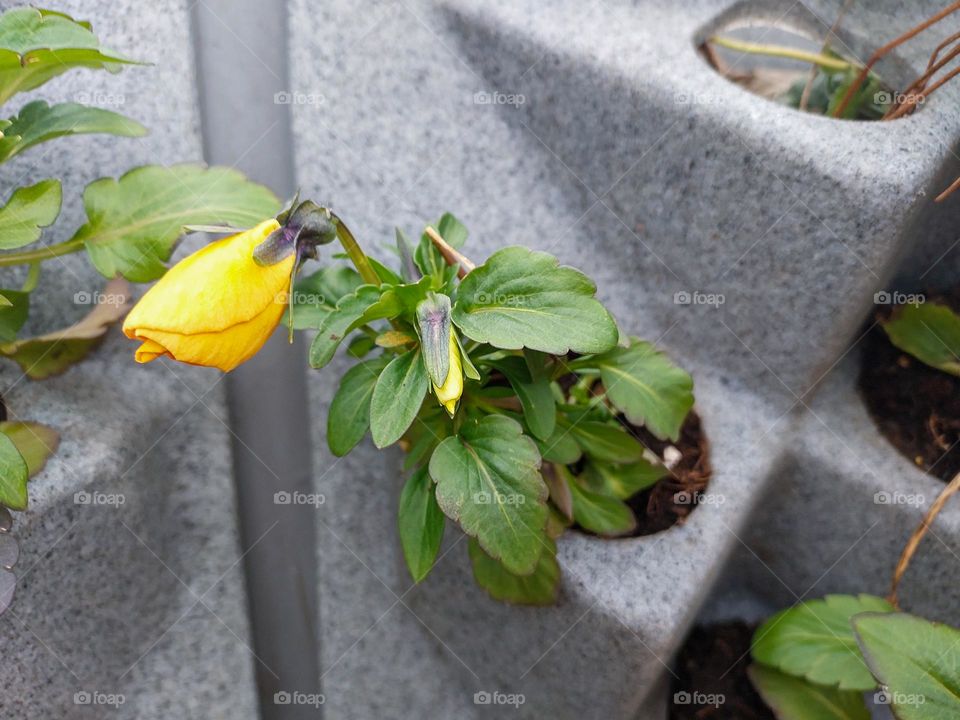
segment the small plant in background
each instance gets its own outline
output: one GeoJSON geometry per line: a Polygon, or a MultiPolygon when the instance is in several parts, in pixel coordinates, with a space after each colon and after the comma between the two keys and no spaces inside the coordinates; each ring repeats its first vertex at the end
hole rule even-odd
{"type": "MultiPolygon", "coordinates": [[[[60,179],[49,178],[28,186],[8,188],[0,212],[0,267],[27,267],[22,285],[12,285],[13,273],[0,283],[0,356],[18,364],[26,377],[37,380],[56,375],[84,358],[102,339],[108,327],[122,318],[129,306],[130,289],[127,281],[146,282],[159,277],[185,225],[209,223],[250,224],[277,211],[280,203],[268,189],[252,183],[233,170],[184,164],[170,167],[150,166],[135,168],[117,180],[106,178],[90,183],[82,193],[88,220],[67,240],[54,244],[40,244],[41,235],[55,224],[60,213],[63,191],[60,179]],[[97,270],[110,281],[103,290],[77,288],[74,304],[92,306],[86,317],[64,329],[37,336],[22,336],[33,294],[42,291],[41,263],[84,250],[97,270]]],[[[114,72],[138,63],[102,46],[89,23],[52,10],[20,7],[0,14],[0,105],[74,68],[114,72]]],[[[23,104],[17,113],[0,122],[0,163],[45,143],[71,134],[100,133],[133,138],[148,132],[140,123],[112,111],[72,102],[51,105],[40,99],[23,104]]],[[[59,439],[54,428],[18,420],[0,423],[0,506],[23,511],[27,505],[27,481],[56,449],[59,439]]]]}
{"type": "Polygon", "coordinates": [[[343,375],[329,409],[327,440],[333,455],[345,456],[369,433],[378,449],[398,444],[406,453],[407,480],[400,496],[398,522],[403,553],[414,581],[424,580],[437,559],[447,517],[467,533],[475,579],[496,598],[517,603],[544,604],[554,601],[560,577],[555,540],[571,523],[608,538],[632,533],[638,520],[625,500],[670,474],[666,464],[636,439],[631,428],[642,426],[658,438],[676,440],[693,403],[691,378],[648,343],[623,336],[586,276],[546,253],[516,246],[500,249],[478,267],[461,253],[468,230],[450,213],[425,230],[414,248],[400,230],[395,233],[399,266],[396,270],[367,255],[338,215],[311,202],[295,200],[281,215],[207,246],[169,271],[129,314],[123,331],[142,342],[136,360],[146,363],[160,356],[229,370],[252,355],[276,327],[289,300],[291,330],[316,330],[308,358],[314,369],[326,368],[342,345],[357,363],[343,375]],[[302,263],[337,239],[346,252],[321,270],[294,282],[302,263]]]}

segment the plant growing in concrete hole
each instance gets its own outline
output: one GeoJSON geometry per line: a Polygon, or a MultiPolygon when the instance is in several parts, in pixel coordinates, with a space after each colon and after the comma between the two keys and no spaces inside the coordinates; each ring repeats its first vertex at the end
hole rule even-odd
{"type": "MultiPolygon", "coordinates": [[[[10,190],[0,212],[0,267],[19,267],[26,272],[9,271],[0,286],[0,356],[16,362],[24,373],[9,385],[16,386],[24,377],[37,380],[58,374],[83,358],[101,341],[108,327],[120,319],[127,310],[130,289],[127,281],[144,282],[159,278],[184,226],[191,223],[252,223],[279,210],[280,202],[267,188],[251,183],[234,170],[182,164],[170,167],[150,166],[135,168],[117,180],[106,178],[88,184],[82,195],[88,220],[62,243],[40,244],[42,233],[55,224],[60,213],[63,191],[60,179],[50,178],[10,190]],[[96,269],[110,281],[104,289],[74,287],[73,304],[90,310],[86,316],[68,327],[36,336],[25,336],[32,294],[43,289],[40,275],[41,263],[85,250],[96,269]]],[[[52,10],[19,7],[0,14],[0,105],[73,69],[104,70],[113,73],[136,62],[102,46],[89,23],[52,10]]],[[[99,133],[136,138],[148,132],[140,123],[95,104],[123,104],[124,96],[92,90],[76,97],[89,104],[67,102],[50,105],[41,99],[28,102],[0,123],[0,163],[8,161],[47,142],[68,135],[99,133]]],[[[12,409],[0,404],[0,506],[23,511],[27,505],[27,483],[57,448],[59,436],[51,427],[21,420],[12,409]]]]}
{"type": "Polygon", "coordinates": [[[555,540],[571,523],[602,536],[620,536],[632,532],[637,520],[624,500],[661,479],[669,470],[630,433],[628,424],[645,427],[657,437],[676,439],[693,403],[691,378],[648,343],[621,335],[611,315],[595,297],[595,285],[580,271],[559,264],[553,256],[518,246],[502,248],[477,267],[461,252],[468,230],[450,213],[425,230],[414,248],[400,230],[395,233],[399,268],[392,269],[366,253],[340,218],[328,209],[296,198],[282,214],[210,245],[179,263],[146,294],[123,323],[126,334],[141,341],[137,361],[148,362],[160,356],[229,370],[253,355],[277,326],[287,305],[290,330],[316,330],[308,357],[313,368],[324,369],[344,342],[355,363],[342,377],[329,409],[326,438],[333,455],[347,455],[368,432],[378,449],[397,444],[407,452],[404,468],[409,474],[399,499],[399,536],[412,579],[422,581],[438,559],[446,517],[456,522],[469,538],[469,554],[476,580],[496,598],[517,603],[544,604],[554,601],[560,577],[555,540]],[[300,266],[334,240],[345,249],[321,269],[297,281],[300,266]]]}
{"type": "Polygon", "coordinates": [[[753,685],[780,720],[821,720],[825,718],[868,720],[871,716],[863,694],[872,692],[874,705],[887,705],[898,720],[933,720],[960,717],[960,630],[900,611],[897,598],[898,585],[927,530],[948,499],[960,488],[960,474],[939,495],[908,541],[896,567],[888,598],[865,595],[829,595],[822,599],[802,602],[771,617],[755,631],[751,651],[754,662],[747,671],[753,685]]]}

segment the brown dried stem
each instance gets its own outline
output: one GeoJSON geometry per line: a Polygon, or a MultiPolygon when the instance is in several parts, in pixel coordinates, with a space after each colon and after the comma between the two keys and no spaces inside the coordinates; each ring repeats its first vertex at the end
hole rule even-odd
{"type": "Polygon", "coordinates": [[[425,231],[448,265],[459,265],[457,274],[458,278],[462,279],[470,272],[477,267],[474,263],[446,242],[438,232],[432,227],[428,226],[425,231]]]}
{"type": "Polygon", "coordinates": [[[834,115],[835,119],[842,117],[854,95],[859,89],[873,67],[878,62],[888,53],[892,50],[906,42],[946,17],[960,9],[960,1],[953,3],[947,7],[875,51],[861,71],[856,79],[848,88],[834,115]]]}
{"type": "Polygon", "coordinates": [[[897,597],[898,586],[910,563],[920,543],[926,534],[933,521],[940,512],[946,503],[960,488],[960,473],[958,473],[945,488],[935,500],[921,522],[909,539],[900,557],[894,572],[890,590],[887,599],[893,606],[899,608],[897,597]]]}
{"type": "MultiPolygon", "coordinates": [[[[960,55],[960,45],[952,50],[941,59],[928,67],[927,71],[911,84],[902,94],[902,98],[885,113],[883,120],[891,120],[901,117],[926,99],[936,88],[941,86],[943,82],[939,82],[929,88],[925,87],[935,73],[939,71],[951,61],[960,55]]],[[[945,80],[949,80],[952,75],[948,75],[945,80]]]]}

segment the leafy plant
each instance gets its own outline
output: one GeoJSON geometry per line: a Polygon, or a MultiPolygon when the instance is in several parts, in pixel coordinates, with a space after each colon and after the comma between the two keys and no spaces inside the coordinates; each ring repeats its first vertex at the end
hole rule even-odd
{"type": "Polygon", "coordinates": [[[545,253],[518,247],[503,248],[476,267],[460,253],[468,232],[449,212],[423,233],[415,250],[398,230],[398,272],[363,254],[351,239],[346,245],[357,269],[327,267],[298,281],[294,292],[293,327],[317,329],[309,355],[315,369],[328,365],[337,347],[353,335],[349,353],[361,360],[344,375],[332,401],[327,424],[331,452],[344,455],[369,431],[377,448],[397,443],[407,451],[406,469],[411,473],[401,496],[398,519],[404,555],[414,581],[424,580],[439,552],[445,517],[455,521],[470,538],[469,553],[476,581],[498,599],[539,605],[554,600],[560,575],[554,539],[572,522],[603,536],[630,534],[637,522],[625,499],[668,474],[662,463],[631,434],[630,425],[643,425],[656,436],[676,440],[693,402],[691,378],[645,341],[621,336],[611,315],[595,297],[595,286],[586,276],[545,253]],[[452,382],[460,390],[454,398],[443,391],[452,382]]]}
{"type": "MultiPolygon", "coordinates": [[[[27,266],[29,270],[23,286],[0,285],[0,356],[16,362],[28,378],[41,379],[60,373],[89,354],[101,340],[108,327],[122,318],[129,306],[130,292],[127,281],[142,282],[158,278],[185,226],[193,224],[249,224],[278,211],[280,203],[268,189],[250,182],[234,170],[185,164],[171,167],[151,166],[136,168],[117,180],[106,178],[88,184],[83,195],[88,220],[67,240],[54,244],[40,244],[43,233],[57,222],[64,192],[59,179],[48,178],[32,185],[7,189],[0,212],[0,267],[27,266]],[[99,272],[111,282],[100,292],[78,287],[74,304],[90,307],[90,312],[76,324],[38,336],[22,336],[34,292],[41,291],[40,272],[42,262],[84,249],[99,272]]],[[[0,105],[76,68],[115,73],[126,67],[140,64],[101,45],[90,24],[52,10],[23,7],[0,14],[0,105]]],[[[44,143],[70,135],[97,133],[135,139],[148,132],[140,123],[113,111],[73,102],[50,105],[43,100],[31,100],[0,122],[0,162],[5,162],[44,143]]],[[[56,430],[34,423],[0,423],[0,504],[20,511],[27,507],[27,479],[42,468],[44,459],[55,451],[59,440],[56,430]]]]}
{"type": "Polygon", "coordinates": [[[949,307],[931,302],[899,305],[889,317],[880,321],[892,344],[911,355],[925,364],[953,375],[960,375],[960,317],[949,307]]]}

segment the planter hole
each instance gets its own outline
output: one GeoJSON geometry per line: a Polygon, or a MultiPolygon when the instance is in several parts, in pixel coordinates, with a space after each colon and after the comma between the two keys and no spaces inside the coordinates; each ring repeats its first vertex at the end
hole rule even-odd
{"type": "MultiPolygon", "coordinates": [[[[948,483],[960,470],[960,378],[929,366],[894,346],[880,325],[876,323],[868,332],[862,343],[861,362],[858,386],[870,415],[885,438],[916,466],[948,483]]],[[[927,295],[927,302],[939,302],[960,313],[960,288],[944,295],[927,295]]],[[[892,312],[893,305],[877,309],[877,318],[884,318],[892,312]]]]}
{"type": "MultiPolygon", "coordinates": [[[[849,86],[855,82],[861,68],[860,60],[852,56],[843,43],[835,39],[830,47],[824,47],[823,39],[779,25],[753,22],[746,19],[719,27],[698,42],[699,53],[711,67],[724,77],[757,95],[795,109],[832,118],[849,86]]],[[[875,68],[849,101],[842,119],[859,120],[879,120],[899,102],[902,96],[877,73],[875,68]]],[[[881,67],[886,68],[888,63],[882,62],[881,67]]]]}
{"type": "Polygon", "coordinates": [[[775,720],[775,717],[752,686],[746,671],[751,662],[750,653],[751,640],[755,627],[742,621],[731,621],[694,627],[678,655],[671,689],[669,719],[674,720],[701,720],[708,718],[746,720],[775,720]]]}

